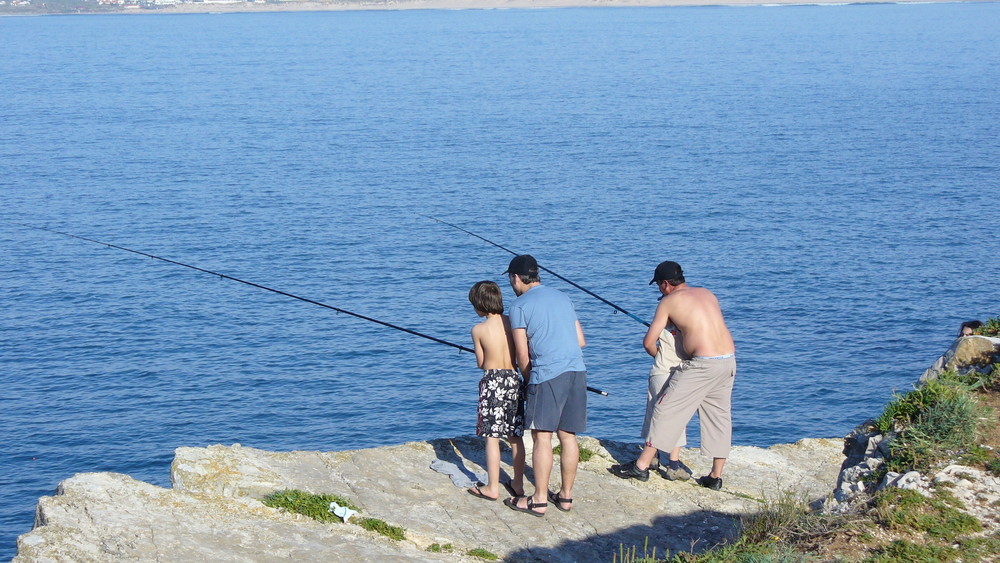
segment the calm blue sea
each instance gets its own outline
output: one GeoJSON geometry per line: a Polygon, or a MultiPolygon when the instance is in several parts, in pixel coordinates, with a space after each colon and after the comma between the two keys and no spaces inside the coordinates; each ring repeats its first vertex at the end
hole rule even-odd
{"type": "MultiPolygon", "coordinates": [[[[657,262],[671,258],[684,266],[690,282],[716,291],[738,344],[739,375],[734,398],[736,443],[762,446],[809,437],[838,437],[879,411],[895,389],[904,390],[951,343],[961,321],[999,315],[1000,223],[1000,3],[906,5],[386,12],[0,18],[0,557],[13,557],[15,537],[31,528],[36,499],[76,472],[115,471],[166,486],[174,447],[234,443],[274,450],[338,450],[473,433],[478,374],[468,353],[291,299],[147,258],[18,225],[24,223],[74,233],[214,270],[468,345],[475,316],[466,299],[468,287],[482,278],[501,282],[510,254],[423,216],[439,217],[519,252],[532,252],[543,265],[647,319],[658,295],[647,283],[657,262]]],[[[640,346],[645,327],[556,279],[542,278],[573,297],[589,341],[586,354],[591,384],[612,394],[591,397],[589,436],[636,440],[650,361],[640,346]]]]}

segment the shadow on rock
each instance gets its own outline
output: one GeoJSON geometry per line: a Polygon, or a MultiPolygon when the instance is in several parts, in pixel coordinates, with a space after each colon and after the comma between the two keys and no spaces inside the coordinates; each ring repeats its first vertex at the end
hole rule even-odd
{"type": "MultiPolygon", "coordinates": [[[[610,562],[626,550],[635,549],[636,557],[652,556],[654,548],[657,559],[662,559],[667,553],[692,552],[699,553],[735,539],[738,533],[738,519],[726,514],[710,511],[698,511],[682,516],[656,516],[649,525],[633,525],[610,533],[591,536],[580,540],[568,540],[551,547],[527,547],[512,551],[505,557],[505,561],[533,561],[556,562],[596,561],[610,562]]],[[[546,518],[561,516],[546,514],[546,518]]]]}
{"type": "MultiPolygon", "coordinates": [[[[431,440],[437,459],[443,462],[453,464],[460,475],[464,476],[474,485],[476,481],[483,480],[485,474],[486,462],[484,439],[476,436],[463,436],[458,438],[435,440],[431,440]]],[[[509,466],[510,460],[510,449],[508,444],[501,440],[501,454],[502,462],[500,476],[501,482],[511,479],[510,473],[505,466],[509,466]]],[[[525,479],[530,482],[534,477],[531,468],[526,467],[525,479]]]]}

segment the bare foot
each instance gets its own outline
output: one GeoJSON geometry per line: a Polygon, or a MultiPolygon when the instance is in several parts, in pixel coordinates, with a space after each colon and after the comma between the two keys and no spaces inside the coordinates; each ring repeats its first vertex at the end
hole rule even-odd
{"type": "Polygon", "coordinates": [[[499,497],[499,493],[498,489],[491,490],[490,488],[480,483],[467,490],[468,493],[476,497],[492,501],[496,501],[499,497]]]}

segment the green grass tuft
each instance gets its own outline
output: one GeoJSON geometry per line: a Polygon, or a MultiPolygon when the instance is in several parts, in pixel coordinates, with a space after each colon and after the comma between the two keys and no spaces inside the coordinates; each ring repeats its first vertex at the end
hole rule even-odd
{"type": "Polygon", "coordinates": [[[489,551],[482,548],[475,548],[467,551],[466,554],[467,555],[480,558],[489,561],[495,561],[499,559],[497,555],[489,551]]]}
{"type": "Polygon", "coordinates": [[[405,529],[401,527],[391,525],[380,519],[374,518],[363,518],[357,523],[364,529],[378,533],[393,540],[398,541],[405,539],[405,529]]]}
{"type": "Polygon", "coordinates": [[[986,468],[987,472],[994,476],[1000,476],[1000,457],[995,457],[990,461],[986,463],[986,468]]]}
{"type": "Polygon", "coordinates": [[[953,542],[960,536],[980,531],[982,527],[981,523],[973,517],[960,511],[955,507],[961,504],[950,492],[941,489],[935,490],[933,498],[928,498],[915,491],[891,488],[881,492],[875,499],[877,521],[891,529],[922,533],[949,543],[953,542]]]}
{"type": "Polygon", "coordinates": [[[275,492],[261,499],[262,504],[274,508],[280,508],[310,517],[316,520],[327,522],[329,521],[342,522],[340,518],[329,511],[330,502],[335,502],[358,512],[362,511],[348,499],[333,494],[314,494],[299,490],[292,490],[284,490],[275,492]]]}
{"type": "Polygon", "coordinates": [[[876,555],[863,560],[863,563],[909,563],[913,562],[930,563],[939,563],[952,562],[957,559],[958,553],[956,549],[946,546],[919,544],[903,540],[895,540],[882,549],[878,550],[876,555]]]}
{"type": "MultiPolygon", "coordinates": [[[[579,446],[579,461],[584,462],[588,461],[597,453],[592,450],[583,446],[579,446]]],[[[561,445],[558,445],[553,448],[553,453],[556,457],[561,454],[561,445]]]]}
{"type": "Polygon", "coordinates": [[[433,543],[425,550],[427,551],[437,553],[445,552],[446,553],[452,553],[455,547],[450,543],[445,544],[441,545],[437,543],[433,543]]]}

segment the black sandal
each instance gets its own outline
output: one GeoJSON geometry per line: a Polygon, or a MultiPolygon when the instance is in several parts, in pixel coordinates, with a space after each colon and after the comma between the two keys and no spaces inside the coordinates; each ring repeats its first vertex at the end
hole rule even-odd
{"type": "Polygon", "coordinates": [[[547,503],[537,503],[533,502],[531,497],[513,497],[504,500],[504,504],[513,510],[530,514],[537,517],[543,517],[545,513],[532,510],[535,508],[547,507],[547,503]],[[527,508],[521,508],[517,506],[518,498],[527,498],[527,508]]]}
{"type": "Polygon", "coordinates": [[[562,508],[561,503],[571,504],[573,501],[573,499],[562,498],[558,493],[554,493],[550,491],[548,493],[548,500],[553,503],[558,510],[565,512],[568,512],[572,509],[568,508],[562,508]]]}
{"type": "Polygon", "coordinates": [[[507,479],[501,483],[509,493],[513,497],[525,496],[524,491],[520,493],[515,491],[512,484],[512,480],[507,479]]]}

